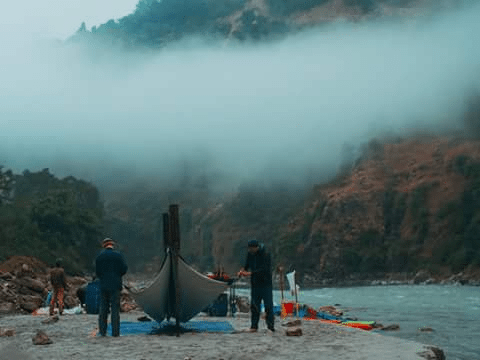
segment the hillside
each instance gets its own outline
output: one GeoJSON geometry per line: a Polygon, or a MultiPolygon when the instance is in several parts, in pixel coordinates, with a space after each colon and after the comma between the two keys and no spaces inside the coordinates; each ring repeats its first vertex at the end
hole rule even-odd
{"type": "Polygon", "coordinates": [[[139,0],[135,12],[117,20],[110,20],[106,23],[88,30],[84,22],[76,33],[68,41],[100,41],[127,49],[161,48],[170,43],[190,36],[210,39],[240,41],[254,41],[278,39],[299,31],[340,21],[353,22],[378,19],[390,19],[410,21],[416,17],[425,17],[442,10],[460,6],[469,1],[463,0],[446,0],[442,1],[424,0],[310,0],[306,1],[286,0],[223,0],[219,1],[207,0],[188,1],[184,0],[139,0]]]}
{"type": "Polygon", "coordinates": [[[105,234],[116,239],[125,253],[133,272],[154,271],[162,260],[162,233],[161,218],[171,202],[180,204],[181,248],[183,257],[201,271],[210,271],[220,266],[230,273],[239,269],[245,257],[245,244],[251,237],[263,241],[273,254],[274,266],[283,265],[288,270],[297,269],[303,282],[336,284],[351,280],[412,277],[421,270],[430,276],[444,279],[454,274],[463,273],[462,280],[480,279],[480,140],[422,135],[369,141],[352,167],[330,182],[307,190],[283,186],[269,188],[245,184],[234,193],[226,195],[220,200],[206,191],[195,187],[148,189],[138,187],[107,195],[103,206],[99,201],[96,189],[88,183],[73,178],[57,179],[46,171],[14,175],[8,171],[3,173],[3,179],[16,178],[10,196],[5,196],[1,205],[2,223],[0,256],[32,255],[50,263],[55,256],[61,256],[69,262],[72,272],[86,270],[98,243],[105,234]]]}
{"type": "MultiPolygon", "coordinates": [[[[480,263],[480,242],[478,235],[480,228],[480,141],[452,139],[440,137],[414,137],[416,138],[379,141],[374,140],[369,143],[362,158],[348,174],[328,184],[317,186],[301,206],[295,207],[292,195],[289,202],[283,193],[271,197],[263,208],[259,204],[237,207],[247,193],[240,193],[230,202],[220,205],[197,224],[195,241],[198,253],[205,255],[205,251],[228,271],[233,271],[241,264],[246,239],[256,237],[264,241],[273,252],[276,265],[282,264],[312,278],[339,281],[351,278],[382,278],[388,273],[413,274],[420,270],[426,270],[433,276],[446,277],[463,270],[475,274],[480,263]],[[272,208],[271,205],[283,201],[283,208],[272,208]],[[249,214],[250,220],[242,221],[249,214]]],[[[265,199],[267,192],[248,195],[265,199]]]]}

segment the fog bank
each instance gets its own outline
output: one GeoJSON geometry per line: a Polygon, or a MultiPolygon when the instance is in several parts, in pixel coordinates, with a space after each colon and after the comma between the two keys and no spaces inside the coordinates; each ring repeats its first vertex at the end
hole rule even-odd
{"type": "Polygon", "coordinates": [[[96,182],[118,184],[135,178],[175,182],[187,171],[204,177],[221,189],[232,190],[243,181],[302,183],[315,183],[336,172],[344,143],[357,145],[376,135],[386,132],[408,133],[417,129],[443,130],[460,129],[465,95],[471,88],[480,87],[480,48],[477,40],[480,35],[480,5],[467,9],[409,23],[389,22],[361,24],[338,24],[298,34],[280,42],[265,44],[205,44],[198,40],[185,41],[151,55],[88,50],[74,44],[65,45],[55,41],[40,41],[11,33],[0,34],[0,125],[0,164],[19,172],[27,168],[34,171],[46,167],[59,176],[72,175],[96,182]]]}

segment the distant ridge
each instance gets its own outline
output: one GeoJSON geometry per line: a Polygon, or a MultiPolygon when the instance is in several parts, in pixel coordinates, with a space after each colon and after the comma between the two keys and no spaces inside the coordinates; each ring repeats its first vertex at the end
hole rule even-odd
{"type": "Polygon", "coordinates": [[[460,6],[467,1],[451,0],[435,1],[429,0],[248,0],[161,0],[140,0],[134,12],[116,21],[112,19],[101,25],[88,30],[84,22],[77,32],[67,42],[98,41],[121,46],[128,49],[151,48],[159,48],[188,36],[202,37],[206,39],[240,41],[256,41],[277,39],[308,28],[337,21],[359,22],[366,20],[392,17],[409,19],[429,15],[440,10],[460,6]]]}

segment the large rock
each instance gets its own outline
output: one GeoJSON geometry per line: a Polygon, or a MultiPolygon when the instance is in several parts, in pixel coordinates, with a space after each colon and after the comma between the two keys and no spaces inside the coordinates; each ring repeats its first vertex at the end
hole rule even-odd
{"type": "Polygon", "coordinates": [[[444,353],[442,349],[432,346],[427,346],[426,349],[428,350],[418,353],[419,356],[427,360],[445,360],[446,358],[444,353]]]}
{"type": "Polygon", "coordinates": [[[422,270],[418,272],[417,272],[413,280],[414,284],[418,284],[423,283],[427,281],[431,278],[431,275],[426,271],[422,270]]]}
{"type": "Polygon", "coordinates": [[[75,307],[79,304],[79,300],[76,297],[69,295],[64,298],[64,304],[67,309],[75,307]]]}
{"type": "Polygon", "coordinates": [[[46,284],[39,280],[28,277],[25,277],[21,278],[17,278],[13,281],[21,287],[24,287],[29,289],[35,292],[43,294],[47,286],[46,284]]]}
{"type": "Polygon", "coordinates": [[[20,307],[28,312],[32,312],[39,308],[43,303],[42,297],[40,296],[32,296],[27,295],[23,296],[19,296],[18,301],[18,303],[20,307]]]}
{"type": "Polygon", "coordinates": [[[15,302],[17,296],[14,291],[10,288],[9,284],[2,286],[0,286],[0,303],[3,302],[15,302]]]}
{"type": "Polygon", "coordinates": [[[395,331],[400,330],[400,326],[397,324],[393,324],[385,326],[381,328],[380,329],[380,330],[387,331],[395,331]]]}
{"type": "Polygon", "coordinates": [[[33,344],[36,345],[45,345],[53,343],[53,342],[48,336],[46,333],[40,330],[38,330],[36,334],[32,339],[33,344]]]}
{"type": "Polygon", "coordinates": [[[15,329],[7,328],[0,328],[0,337],[11,337],[15,335],[15,329]]]}
{"type": "Polygon", "coordinates": [[[0,314],[10,314],[15,313],[16,307],[16,306],[14,303],[10,302],[6,302],[4,303],[0,303],[0,314]]]}
{"type": "Polygon", "coordinates": [[[58,321],[59,321],[59,316],[57,315],[53,315],[55,316],[50,316],[47,318],[43,320],[42,321],[43,324],[49,324],[54,323],[58,321]]]}
{"type": "Polygon", "coordinates": [[[13,275],[9,272],[1,272],[0,270],[0,279],[2,279],[8,281],[12,280],[13,279],[13,275]]]}
{"type": "Polygon", "coordinates": [[[289,336],[301,336],[303,335],[302,328],[300,327],[291,327],[286,330],[286,335],[289,336]]]}
{"type": "Polygon", "coordinates": [[[74,277],[67,277],[67,282],[70,286],[77,287],[78,287],[87,283],[88,283],[87,279],[86,279],[82,277],[76,276],[74,277]]]}

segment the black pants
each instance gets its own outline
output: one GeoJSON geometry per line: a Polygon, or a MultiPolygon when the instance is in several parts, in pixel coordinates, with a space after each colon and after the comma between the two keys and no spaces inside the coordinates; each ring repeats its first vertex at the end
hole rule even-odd
{"type": "Polygon", "coordinates": [[[99,322],[99,329],[100,335],[105,336],[107,331],[108,312],[111,310],[111,316],[112,336],[120,336],[120,290],[100,290],[100,299],[99,322]]]}
{"type": "Polygon", "coordinates": [[[267,326],[270,330],[274,328],[273,302],[272,287],[252,287],[251,292],[251,328],[258,329],[258,325],[260,316],[261,301],[263,300],[265,309],[267,326]]]}

